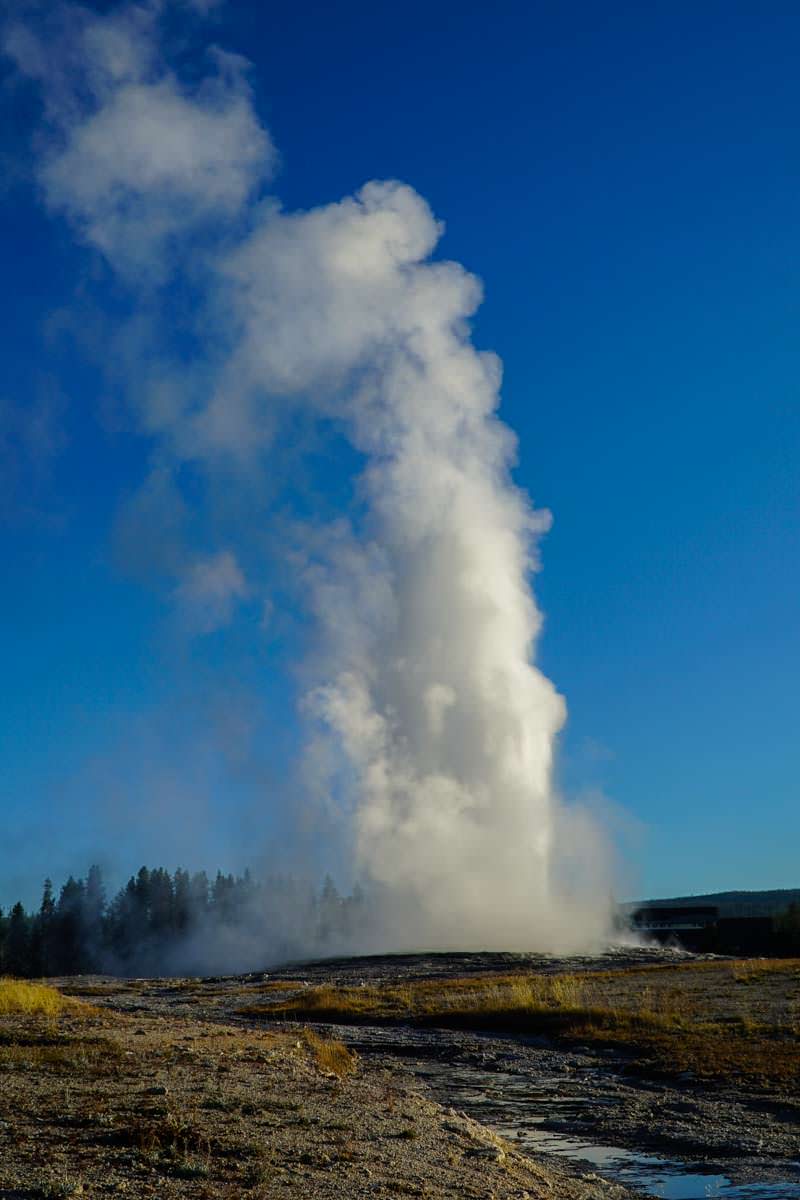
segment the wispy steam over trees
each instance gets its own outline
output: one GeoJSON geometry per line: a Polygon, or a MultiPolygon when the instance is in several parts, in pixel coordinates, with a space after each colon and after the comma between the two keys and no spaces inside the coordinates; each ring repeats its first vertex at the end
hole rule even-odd
{"type": "Polygon", "coordinates": [[[45,880],[40,908],[30,914],[19,901],[5,915],[0,909],[0,974],[33,977],[103,972],[123,975],[255,969],[300,954],[333,952],[346,946],[363,924],[364,899],[358,887],[351,896],[341,897],[329,876],[319,891],[288,876],[256,881],[248,870],[241,876],[219,872],[211,880],[205,872],[141,868],[108,903],[100,867],[92,865],[85,880],[68,877],[56,900],[51,879],[45,880]]]}

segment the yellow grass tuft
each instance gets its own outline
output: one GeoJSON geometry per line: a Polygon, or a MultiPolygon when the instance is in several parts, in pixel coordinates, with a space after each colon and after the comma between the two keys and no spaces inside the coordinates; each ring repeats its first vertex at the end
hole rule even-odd
{"type": "Polygon", "coordinates": [[[732,975],[736,982],[747,984],[762,982],[766,978],[777,975],[786,975],[800,978],[800,959],[745,959],[736,961],[731,964],[732,975]]]}
{"type": "Polygon", "coordinates": [[[316,986],[274,1003],[248,1006],[240,1010],[243,1014],[276,1017],[294,1017],[322,1021],[394,1020],[435,1021],[441,1017],[457,1020],[466,1017],[477,1017],[489,1020],[527,1013],[556,1014],[584,1007],[583,982],[575,975],[480,976],[443,980],[414,981],[408,984],[354,987],[316,986]]]}
{"type": "Polygon", "coordinates": [[[52,1018],[59,1016],[70,1003],[57,989],[45,985],[3,976],[0,980],[0,1015],[34,1015],[52,1018]]]}
{"type": "Polygon", "coordinates": [[[317,1064],[324,1071],[331,1072],[341,1078],[354,1072],[358,1057],[340,1041],[321,1037],[313,1031],[308,1029],[303,1031],[303,1040],[317,1064]]]}

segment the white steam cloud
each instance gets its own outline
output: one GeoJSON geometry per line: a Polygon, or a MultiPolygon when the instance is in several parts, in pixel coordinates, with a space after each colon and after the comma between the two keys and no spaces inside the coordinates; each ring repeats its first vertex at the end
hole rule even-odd
{"type": "Polygon", "coordinates": [[[222,551],[209,558],[202,559],[192,564],[178,588],[176,598],[188,624],[196,633],[209,633],[230,624],[237,603],[246,598],[248,591],[245,578],[231,551],[222,551]]]}
{"type": "MultiPolygon", "coordinates": [[[[252,488],[275,472],[282,431],[296,421],[345,437],[358,464],[349,511],[325,528],[309,520],[297,536],[291,563],[316,625],[301,706],[310,721],[309,774],[340,814],[357,872],[382,886],[393,921],[375,935],[396,945],[569,949],[601,943],[608,930],[610,881],[605,843],[587,816],[563,807],[553,788],[554,745],[565,718],[565,702],[533,662],[541,620],[530,586],[538,538],[549,522],[510,480],[516,439],[497,416],[500,363],[471,344],[468,321],[481,299],[480,283],[457,264],[431,259],[443,229],[415,190],[398,182],[369,182],[353,197],[309,211],[288,214],[260,191],[275,165],[275,151],[254,110],[244,61],[215,49],[202,80],[186,85],[164,60],[158,23],[162,5],[124,6],[103,17],[72,6],[53,10],[46,36],[35,22],[8,30],[5,49],[43,89],[49,132],[38,175],[45,199],[128,287],[138,309],[126,335],[140,361],[129,391],[141,431],[154,439],[154,467],[143,497],[176,491],[180,469],[190,463],[211,489],[252,488]],[[155,331],[170,321],[170,281],[192,289],[194,350],[189,360],[165,353],[155,331]]],[[[209,632],[232,620],[240,601],[259,592],[257,520],[243,556],[218,543],[203,558],[183,559],[174,591],[195,633],[209,632]]]]}

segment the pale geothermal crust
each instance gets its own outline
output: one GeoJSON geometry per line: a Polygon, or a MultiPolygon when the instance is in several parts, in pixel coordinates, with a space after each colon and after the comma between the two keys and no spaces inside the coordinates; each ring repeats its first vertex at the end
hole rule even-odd
{"type": "Polygon", "coordinates": [[[593,1178],[580,1180],[534,1163],[477,1122],[426,1099],[408,1080],[345,1055],[340,1076],[321,1063],[319,1049],[296,1033],[260,1032],[149,1012],[118,1013],[85,1009],[48,1023],[0,1016],[0,1193],[4,1198],[127,1195],[134,1197],[303,1197],[307,1200],[346,1200],[379,1196],[530,1198],[556,1195],[566,1200],[625,1197],[625,1190],[593,1178]]]}

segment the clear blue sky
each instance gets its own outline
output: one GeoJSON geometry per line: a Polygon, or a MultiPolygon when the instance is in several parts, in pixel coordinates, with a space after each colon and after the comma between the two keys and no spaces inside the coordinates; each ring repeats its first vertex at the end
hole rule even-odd
{"type": "MultiPolygon", "coordinates": [[[[372,178],[401,178],[418,190],[447,225],[440,251],[482,277],[487,295],[474,326],[477,344],[496,350],[506,365],[502,415],[520,437],[518,482],[554,515],[535,589],[547,616],[540,661],[570,707],[559,772],[568,793],[597,789],[628,814],[632,891],[648,895],[799,885],[800,390],[800,9],[789,3],[425,4],[267,4],[230,0],[215,13],[210,38],[253,61],[257,106],[282,155],[275,188],[289,209],[334,201],[372,178]]],[[[87,260],[62,221],[43,212],[30,177],[38,109],[30,91],[8,86],[2,96],[2,353],[0,363],[0,563],[0,903],[36,896],[44,873],[83,872],[95,856],[120,873],[150,863],[236,866],[269,821],[253,795],[286,789],[294,734],[282,700],[283,646],[233,634],[192,647],[172,645],[164,597],[147,575],[120,561],[118,513],[143,476],[147,447],[116,424],[107,386],[61,330],[64,310],[75,311],[87,260]],[[231,722],[243,730],[224,763],[204,756],[204,678],[235,678],[231,722]],[[47,417],[49,450],[27,453],[24,413],[32,403],[47,417]],[[254,732],[246,716],[250,701],[271,713],[254,732]]]]}

